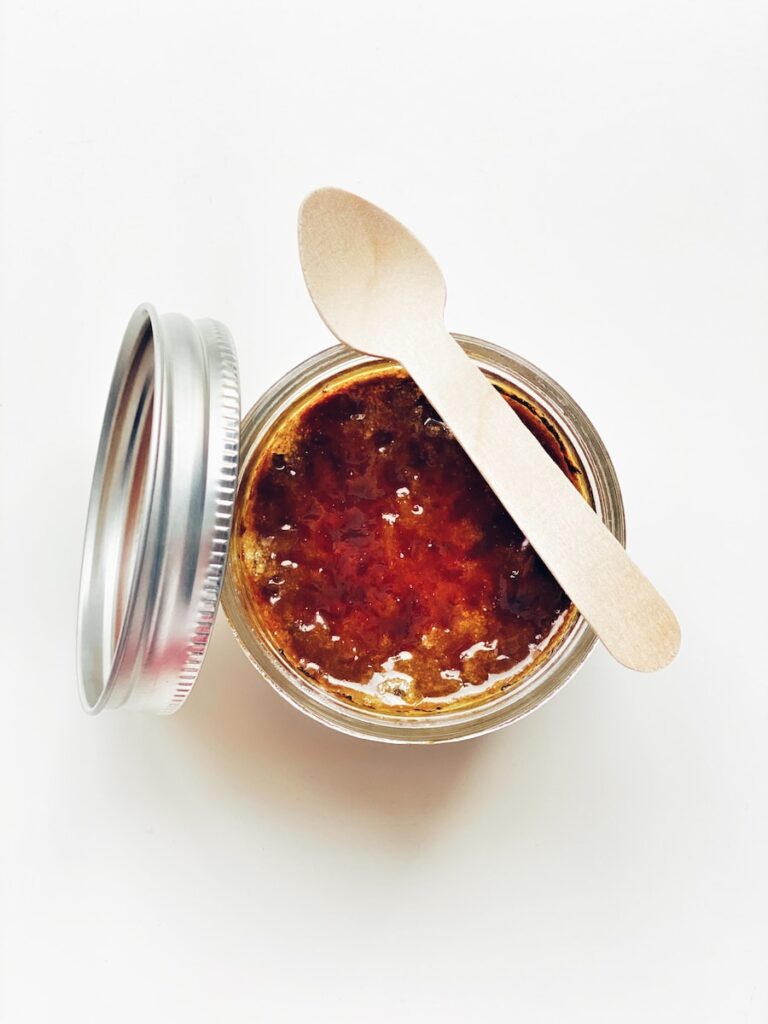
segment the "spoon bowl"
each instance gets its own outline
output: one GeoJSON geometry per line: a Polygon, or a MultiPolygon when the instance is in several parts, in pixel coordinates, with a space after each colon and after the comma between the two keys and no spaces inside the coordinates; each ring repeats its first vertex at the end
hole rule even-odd
{"type": "Polygon", "coordinates": [[[445,281],[437,264],[425,247],[395,218],[359,197],[335,188],[324,188],[311,193],[301,206],[299,217],[299,247],[306,284],[320,316],[335,336],[358,351],[403,362],[410,344],[442,324],[446,295],[445,281]]]}

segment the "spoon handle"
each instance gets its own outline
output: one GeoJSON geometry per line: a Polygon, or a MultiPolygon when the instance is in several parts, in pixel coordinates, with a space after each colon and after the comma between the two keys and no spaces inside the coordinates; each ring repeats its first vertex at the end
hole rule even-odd
{"type": "Polygon", "coordinates": [[[680,646],[680,629],[673,612],[587,502],[549,456],[486,377],[445,329],[410,349],[404,365],[436,410],[449,423],[454,436],[567,594],[614,657],[625,666],[638,671],[655,671],[672,661],[680,646]]]}

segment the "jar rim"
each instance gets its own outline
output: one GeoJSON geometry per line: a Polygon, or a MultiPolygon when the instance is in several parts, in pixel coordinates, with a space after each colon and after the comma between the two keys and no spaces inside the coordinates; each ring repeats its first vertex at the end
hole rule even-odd
{"type": "MultiPolygon", "coordinates": [[[[277,692],[303,713],[347,735],[392,743],[433,743],[457,741],[485,734],[523,718],[555,695],[582,665],[596,644],[596,636],[579,612],[552,654],[515,686],[499,696],[468,707],[427,715],[401,716],[349,704],[317,686],[278,658],[257,630],[236,583],[231,556],[225,576],[221,603],[230,627],[248,659],[277,692]]],[[[613,463],[597,431],[580,406],[553,378],[525,359],[497,345],[465,334],[452,335],[479,366],[526,392],[551,416],[578,456],[585,471],[597,513],[621,543],[625,544],[625,517],[621,492],[613,463]]],[[[390,364],[387,360],[360,354],[339,344],[308,357],[273,384],[250,409],[241,423],[241,456],[237,490],[239,503],[242,484],[263,439],[294,403],[326,380],[359,367],[390,364]]]]}

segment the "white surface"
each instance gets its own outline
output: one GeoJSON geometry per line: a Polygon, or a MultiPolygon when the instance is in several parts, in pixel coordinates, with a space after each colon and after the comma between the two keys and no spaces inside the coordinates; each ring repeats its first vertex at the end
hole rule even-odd
{"type": "Polygon", "coordinates": [[[0,287],[2,291],[2,569],[0,681],[0,1017],[9,1024],[54,1020],[247,1021],[761,1021],[766,1020],[768,696],[764,653],[765,422],[768,123],[767,16],[762,2],[453,4],[265,3],[5,3],[2,26],[0,287]],[[288,367],[330,341],[304,293],[295,252],[295,212],[302,195],[320,183],[352,188],[395,212],[429,244],[449,280],[448,326],[516,348],[557,377],[587,409],[614,455],[626,498],[631,551],[680,614],[685,640],[679,662],[659,676],[633,677],[600,651],[562,694],[526,721],[483,741],[435,750],[384,748],[348,740],[302,718],[255,677],[220,622],[212,653],[189,703],[174,719],[83,715],[76,702],[73,651],[80,544],[98,428],[117,343],[137,302],[225,319],[238,341],[246,404],[288,367]]]}

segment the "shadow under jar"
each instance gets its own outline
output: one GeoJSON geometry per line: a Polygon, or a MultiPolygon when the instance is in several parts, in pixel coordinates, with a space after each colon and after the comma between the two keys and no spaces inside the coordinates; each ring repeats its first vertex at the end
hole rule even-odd
{"type": "MultiPolygon", "coordinates": [[[[82,705],[92,714],[111,707],[173,713],[187,698],[203,660],[219,599],[239,643],[254,666],[284,698],[311,717],[351,736],[398,743],[434,743],[470,738],[511,723],[541,705],[569,679],[595,645],[595,637],[412,381],[398,365],[335,346],[301,363],[270,388],[239,423],[239,388],[234,344],[224,324],[193,320],[141,306],[130,321],[116,366],[102,429],[87,523],[78,622],[78,672],[82,705]]],[[[623,505],[614,469],[602,442],[586,416],[557,383],[525,360],[485,341],[454,334],[622,544],[625,538],[623,505]]]]}

